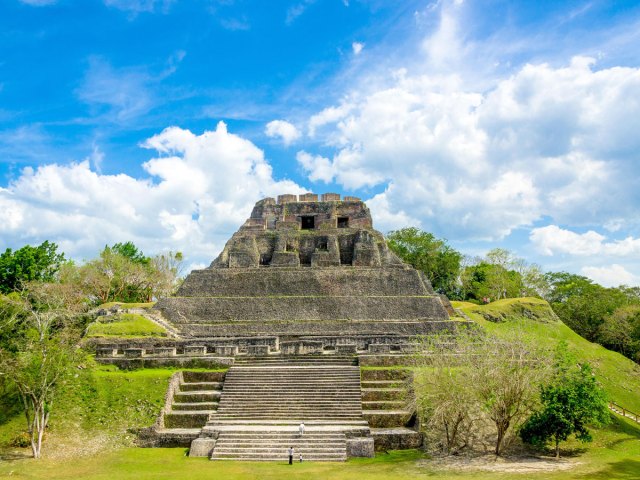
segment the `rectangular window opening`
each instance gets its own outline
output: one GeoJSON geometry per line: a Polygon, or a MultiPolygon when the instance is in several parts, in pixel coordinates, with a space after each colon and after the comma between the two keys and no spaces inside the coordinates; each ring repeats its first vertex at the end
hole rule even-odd
{"type": "Polygon", "coordinates": [[[349,224],[349,218],[347,217],[338,217],[337,222],[337,227],[340,228],[348,228],[349,224]]]}
{"type": "Polygon", "coordinates": [[[302,230],[313,229],[315,228],[315,217],[313,216],[302,216],[301,219],[301,228],[302,230]]]}

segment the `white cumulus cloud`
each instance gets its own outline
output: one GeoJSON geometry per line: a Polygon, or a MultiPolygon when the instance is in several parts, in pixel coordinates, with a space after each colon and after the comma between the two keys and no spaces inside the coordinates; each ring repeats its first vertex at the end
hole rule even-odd
{"type": "Polygon", "coordinates": [[[294,124],[284,120],[273,120],[266,125],[265,130],[266,135],[271,138],[280,138],[283,142],[285,146],[288,146],[300,138],[301,134],[294,124]]]}
{"type": "Polygon", "coordinates": [[[553,225],[533,229],[530,234],[530,239],[537,251],[544,255],[565,254],[580,256],[601,255],[621,257],[640,255],[640,240],[630,237],[620,240],[606,241],[606,237],[592,230],[581,234],[553,225]]]}
{"type": "Polygon", "coordinates": [[[131,240],[149,254],[168,248],[185,251],[191,262],[207,263],[212,260],[228,238],[246,218],[257,199],[282,193],[301,193],[307,191],[289,180],[274,180],[272,169],[261,150],[251,142],[227,131],[226,125],[220,122],[215,130],[198,134],[176,127],[170,127],[148,139],[142,146],[158,153],[143,165],[149,177],[137,179],[124,174],[104,175],[92,169],[89,160],[68,165],[50,164],[23,170],[21,175],[6,188],[0,188],[0,237],[6,245],[19,246],[48,239],[58,243],[63,251],[76,258],[92,258],[106,244],[131,240]]]}
{"type": "Polygon", "coordinates": [[[374,205],[386,206],[390,212],[411,212],[411,218],[421,219],[421,224],[450,238],[498,239],[508,235],[515,229],[529,226],[545,216],[561,224],[587,225],[632,216],[640,198],[637,178],[636,153],[640,148],[637,120],[640,116],[640,103],[629,100],[640,97],[640,69],[623,67],[596,69],[593,59],[577,57],[565,66],[555,67],[545,64],[527,64],[508,78],[499,80],[487,91],[475,91],[454,74],[420,74],[398,69],[386,86],[374,81],[362,83],[371,87],[346,95],[340,103],[326,108],[308,119],[309,136],[318,138],[334,150],[333,154],[318,156],[308,148],[298,160],[311,181],[334,181],[350,190],[376,188],[379,192],[374,205]]]}
{"type": "Polygon", "coordinates": [[[582,274],[590,278],[597,283],[607,287],[617,287],[621,285],[628,285],[628,286],[640,284],[640,278],[627,270],[625,267],[618,264],[613,264],[609,266],[599,267],[584,266],[581,270],[582,274]]]}

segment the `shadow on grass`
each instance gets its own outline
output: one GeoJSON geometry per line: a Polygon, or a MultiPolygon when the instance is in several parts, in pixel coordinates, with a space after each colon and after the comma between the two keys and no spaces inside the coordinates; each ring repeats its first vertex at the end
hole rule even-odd
{"type": "Polygon", "coordinates": [[[8,449],[4,450],[0,450],[0,461],[14,461],[27,459],[34,458],[30,450],[26,451],[16,450],[11,450],[8,449]]]}
{"type": "Polygon", "coordinates": [[[610,480],[613,479],[627,480],[625,479],[634,480],[640,479],[640,461],[638,460],[625,459],[620,461],[614,462],[601,470],[596,472],[591,472],[575,478],[610,480]]]}

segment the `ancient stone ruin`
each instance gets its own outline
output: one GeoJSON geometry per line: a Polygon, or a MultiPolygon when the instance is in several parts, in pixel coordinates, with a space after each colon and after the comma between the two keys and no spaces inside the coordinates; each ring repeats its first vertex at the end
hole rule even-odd
{"type": "Polygon", "coordinates": [[[450,323],[443,301],[434,291],[425,275],[404,264],[389,250],[381,233],[374,230],[369,209],[357,198],[325,193],[318,202],[317,194],[281,195],[278,199],[266,198],[256,203],[249,218],[227,243],[223,250],[207,269],[193,271],[185,280],[176,296],[161,300],[156,307],[183,337],[218,339],[217,346],[229,346],[232,353],[316,353],[327,351],[353,352],[372,349],[378,351],[403,351],[412,337],[446,328],[450,323]]]}
{"type": "Polygon", "coordinates": [[[175,296],[160,300],[147,316],[164,327],[172,338],[113,342],[97,345],[97,360],[122,366],[182,365],[186,367],[230,365],[226,372],[177,372],[171,381],[162,413],[143,441],[148,446],[190,446],[190,456],[207,456],[212,459],[281,460],[291,444],[308,460],[343,460],[351,456],[373,456],[374,449],[415,448],[421,444],[411,400],[411,370],[399,368],[360,370],[361,365],[387,366],[408,364],[418,335],[453,332],[460,321],[450,319],[451,304],[434,292],[426,276],[405,264],[389,250],[381,233],[373,229],[370,211],[360,199],[330,194],[266,198],[256,203],[250,216],[207,269],[191,271],[175,296]],[[308,426],[304,436],[296,432],[302,421],[308,426]]]}

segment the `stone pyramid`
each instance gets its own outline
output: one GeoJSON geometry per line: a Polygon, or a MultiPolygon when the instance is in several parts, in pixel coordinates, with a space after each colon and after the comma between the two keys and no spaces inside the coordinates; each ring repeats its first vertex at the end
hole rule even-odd
{"type": "Polygon", "coordinates": [[[253,346],[261,346],[263,353],[278,351],[285,353],[318,353],[348,345],[362,351],[372,344],[388,345],[392,350],[399,349],[414,336],[450,328],[451,323],[445,305],[449,303],[434,292],[428,279],[420,272],[405,264],[389,250],[381,233],[373,229],[369,209],[360,199],[332,194],[306,194],[298,196],[284,195],[257,201],[249,218],[227,243],[223,250],[207,269],[191,271],[175,296],[163,299],[155,307],[184,338],[216,339],[216,344],[237,347],[240,354],[253,346]]]}

